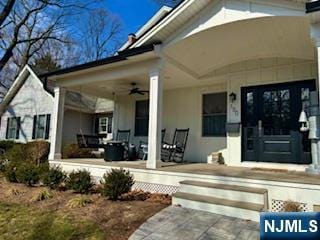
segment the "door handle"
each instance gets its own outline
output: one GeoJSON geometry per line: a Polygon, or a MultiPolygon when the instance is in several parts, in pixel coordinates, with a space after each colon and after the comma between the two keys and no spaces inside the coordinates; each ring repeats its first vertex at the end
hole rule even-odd
{"type": "Polygon", "coordinates": [[[258,136],[261,137],[262,137],[262,120],[259,120],[258,123],[258,136]]]}

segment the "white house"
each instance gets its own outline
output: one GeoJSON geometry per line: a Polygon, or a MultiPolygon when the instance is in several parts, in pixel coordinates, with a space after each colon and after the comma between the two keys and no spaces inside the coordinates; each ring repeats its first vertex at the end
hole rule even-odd
{"type": "MultiPolygon", "coordinates": [[[[297,175],[279,175],[271,180],[262,173],[251,173],[248,167],[260,168],[270,168],[303,171],[318,160],[311,158],[311,145],[307,134],[300,131],[299,116],[302,110],[308,109],[311,91],[319,91],[320,33],[320,1],[292,0],[185,0],[169,12],[164,13],[154,24],[150,23],[115,56],[95,62],[60,70],[45,75],[56,82],[53,121],[52,145],[50,159],[54,163],[61,164],[67,169],[82,167],[90,169],[97,175],[102,175],[101,163],[58,161],[61,151],[60,144],[63,133],[63,105],[66,91],[82,88],[85,93],[115,100],[114,129],[130,129],[134,134],[130,142],[138,144],[140,140],[148,141],[148,159],[144,170],[131,168],[139,182],[172,186],[193,185],[188,182],[178,183],[182,180],[204,180],[210,183],[206,185],[194,183],[193,187],[181,188],[184,192],[176,197],[175,203],[236,216],[231,207],[246,208],[240,202],[250,201],[244,198],[230,199],[238,204],[226,206],[230,202],[221,200],[235,195],[220,194],[219,201],[213,196],[207,196],[210,191],[202,189],[223,187],[214,184],[234,184],[233,190],[262,194],[269,193],[264,208],[271,208],[276,201],[292,200],[305,203],[308,210],[312,210],[319,202],[320,197],[319,178],[315,176],[307,182],[297,175]],[[161,130],[166,128],[166,140],[170,140],[176,128],[190,129],[185,158],[186,162],[203,163],[203,172],[193,164],[188,170],[182,166],[178,169],[162,168],[161,155],[161,130]],[[212,153],[221,153],[228,169],[223,171],[210,170],[211,166],[207,165],[207,156],[212,153]],[[150,91],[148,95],[130,95],[122,89],[129,88],[133,81],[141,89],[150,91]],[[200,197],[194,193],[205,195],[210,198],[200,197]],[[247,167],[242,170],[232,167],[247,167]],[[247,189],[253,187],[258,189],[247,189]]],[[[104,169],[109,169],[110,165],[105,165],[104,169]]],[[[240,215],[249,213],[238,211],[240,215]]]]}
{"type": "MultiPolygon", "coordinates": [[[[27,142],[38,139],[50,140],[52,128],[51,127],[54,102],[53,85],[45,79],[40,79],[29,66],[25,66],[11,87],[0,105],[1,120],[0,131],[0,140],[12,140],[22,142],[27,142]]],[[[98,133],[107,138],[112,134],[112,117],[113,105],[112,101],[103,100],[104,108],[98,107],[97,103],[101,104],[102,100],[97,101],[97,98],[91,98],[87,96],[72,92],[68,92],[66,100],[64,126],[63,131],[62,146],[66,144],[76,143],[76,134],[82,133],[85,134],[94,134],[98,133]],[[102,122],[106,124],[105,131],[102,131],[102,122]]]]}

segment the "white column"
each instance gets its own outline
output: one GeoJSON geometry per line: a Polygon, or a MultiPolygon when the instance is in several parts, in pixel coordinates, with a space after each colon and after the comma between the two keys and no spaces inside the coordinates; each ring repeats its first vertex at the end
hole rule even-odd
{"type": "Polygon", "coordinates": [[[62,158],[61,150],[62,142],[63,125],[64,119],[64,115],[65,95],[66,91],[65,89],[60,87],[56,87],[54,90],[54,107],[52,117],[51,139],[50,148],[49,160],[60,159],[62,158]]]}
{"type": "Polygon", "coordinates": [[[112,129],[113,127],[112,131],[112,135],[113,137],[111,138],[115,139],[116,138],[116,134],[118,130],[118,125],[120,113],[119,114],[120,109],[120,105],[118,101],[118,97],[116,95],[114,98],[114,103],[113,118],[112,129]]]}
{"type": "MultiPolygon", "coordinates": [[[[318,23],[312,23],[310,29],[310,33],[312,41],[313,40],[315,48],[315,57],[317,61],[318,70],[317,79],[316,86],[317,84],[317,90],[319,94],[320,84],[320,79],[319,74],[320,76],[320,24],[318,23]]],[[[320,98],[320,93],[319,95],[319,100],[320,98]]]]}
{"type": "MultiPolygon", "coordinates": [[[[313,114],[311,115],[313,116],[309,116],[309,126],[310,124],[309,138],[311,142],[312,164],[306,170],[307,172],[316,173],[320,173],[319,159],[320,155],[320,144],[319,137],[317,133],[319,128],[318,117],[313,114]]],[[[310,97],[312,101],[311,105],[319,104],[320,102],[320,47],[320,25],[317,23],[313,23],[312,25],[311,23],[310,34],[315,46],[315,60],[316,58],[318,68],[316,86],[317,84],[317,92],[316,96],[312,93],[310,97]]]]}
{"type": "Polygon", "coordinates": [[[148,148],[148,153],[147,168],[151,169],[155,169],[161,167],[161,140],[162,118],[162,105],[163,89],[162,68],[160,63],[159,66],[154,69],[150,72],[150,85],[149,120],[149,125],[148,148]]]}

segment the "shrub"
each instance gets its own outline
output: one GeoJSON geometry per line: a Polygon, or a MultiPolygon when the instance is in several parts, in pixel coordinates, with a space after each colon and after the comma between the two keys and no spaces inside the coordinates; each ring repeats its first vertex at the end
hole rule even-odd
{"type": "Polygon", "coordinates": [[[27,160],[34,164],[39,165],[42,163],[46,163],[47,161],[50,149],[50,143],[46,141],[34,141],[32,142],[28,142],[25,146],[25,152],[27,160]]]}
{"type": "Polygon", "coordinates": [[[87,148],[79,148],[77,144],[71,144],[64,146],[62,154],[63,156],[63,158],[94,158],[94,154],[91,152],[95,149],[87,148]]]}
{"type": "Polygon", "coordinates": [[[72,208],[84,207],[88,205],[89,204],[93,203],[93,200],[90,198],[86,196],[82,195],[77,197],[76,197],[70,200],[69,199],[68,206],[72,208]]]}
{"type": "Polygon", "coordinates": [[[6,155],[7,159],[11,162],[26,162],[27,158],[26,151],[26,145],[24,144],[20,144],[16,143],[18,144],[13,145],[13,147],[9,149],[6,153],[6,155]]]}
{"type": "Polygon", "coordinates": [[[43,179],[43,183],[47,186],[52,189],[57,189],[66,178],[66,174],[64,173],[60,167],[56,166],[51,168],[50,168],[47,173],[44,174],[43,179]]]}
{"type": "Polygon", "coordinates": [[[301,212],[302,210],[300,204],[296,202],[290,201],[286,201],[284,202],[283,211],[286,212],[301,212]]]}
{"type": "Polygon", "coordinates": [[[27,185],[28,186],[32,186],[38,183],[40,179],[40,174],[41,174],[38,167],[34,164],[28,163],[22,163],[18,165],[16,171],[16,179],[19,183],[23,183],[27,185]]]}
{"type": "Polygon", "coordinates": [[[102,188],[102,195],[108,197],[113,201],[118,200],[121,195],[130,191],[132,186],[133,186],[134,182],[133,176],[130,173],[130,172],[123,169],[112,169],[109,173],[105,174],[104,174],[102,182],[101,180],[102,188]]]}
{"type": "Polygon", "coordinates": [[[89,172],[85,170],[77,170],[79,171],[74,171],[70,173],[68,178],[67,179],[66,185],[67,189],[70,189],[78,193],[83,193],[81,194],[88,193],[89,193],[92,188],[94,185],[91,176],[89,172]]]}
{"type": "Polygon", "coordinates": [[[40,191],[33,199],[33,201],[42,201],[47,200],[53,198],[53,195],[51,191],[47,189],[44,189],[40,191]]]}
{"type": "Polygon", "coordinates": [[[17,164],[14,162],[9,162],[7,166],[6,165],[4,173],[6,180],[7,178],[7,181],[16,183],[17,181],[18,183],[16,174],[17,170],[17,164]]]}
{"type": "Polygon", "coordinates": [[[4,141],[0,141],[0,149],[4,149],[2,150],[7,151],[11,149],[16,143],[13,141],[8,141],[2,140],[4,141]]]}
{"type": "Polygon", "coordinates": [[[0,159],[0,172],[4,173],[7,165],[9,164],[7,163],[9,163],[7,159],[1,158],[0,159]]]}
{"type": "Polygon", "coordinates": [[[123,194],[120,196],[120,200],[125,201],[144,201],[148,199],[150,197],[151,193],[142,191],[143,190],[134,190],[127,193],[123,194]]]}

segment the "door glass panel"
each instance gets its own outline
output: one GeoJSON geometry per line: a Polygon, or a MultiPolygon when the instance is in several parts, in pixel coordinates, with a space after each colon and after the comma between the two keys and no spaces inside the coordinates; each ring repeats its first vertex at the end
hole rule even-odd
{"type": "Polygon", "coordinates": [[[263,109],[263,114],[262,118],[264,131],[264,135],[290,135],[290,92],[288,88],[284,90],[263,91],[263,101],[262,105],[263,109]]]}
{"type": "Polygon", "coordinates": [[[247,140],[247,150],[253,150],[253,140],[247,140]]]}
{"type": "Polygon", "coordinates": [[[246,117],[247,123],[246,121],[247,126],[254,126],[254,105],[253,92],[247,92],[246,97],[246,117]]]}
{"type": "Polygon", "coordinates": [[[303,110],[307,110],[310,105],[310,89],[308,88],[301,88],[301,96],[302,108],[303,110]]]}

